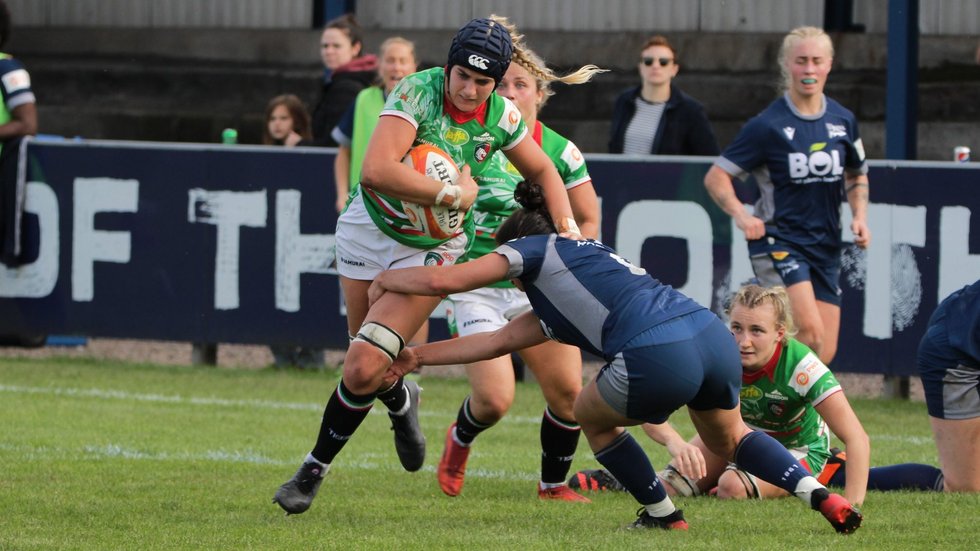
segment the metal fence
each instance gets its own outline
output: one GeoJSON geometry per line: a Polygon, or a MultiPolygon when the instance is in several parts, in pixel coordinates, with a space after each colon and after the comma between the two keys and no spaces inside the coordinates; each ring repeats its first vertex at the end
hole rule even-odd
{"type": "MultiPolygon", "coordinates": [[[[800,24],[823,25],[824,1],[813,0],[480,0],[358,0],[357,16],[368,27],[386,29],[454,29],[471,17],[493,13],[505,14],[525,29],[583,31],[626,31],[783,32],[800,24]]],[[[307,29],[312,24],[314,0],[6,0],[18,25],[52,27],[213,28],[256,28],[307,29]]],[[[980,3],[976,0],[927,0],[920,2],[920,29],[923,34],[954,35],[980,35],[980,3]]],[[[872,33],[887,32],[888,0],[861,0],[854,3],[853,19],[872,33]]]]}

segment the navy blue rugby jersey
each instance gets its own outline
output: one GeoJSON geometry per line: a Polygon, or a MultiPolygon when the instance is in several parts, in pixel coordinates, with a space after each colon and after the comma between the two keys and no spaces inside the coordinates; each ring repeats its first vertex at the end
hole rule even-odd
{"type": "Polygon", "coordinates": [[[714,163],[733,177],[744,179],[750,172],[757,181],[761,195],[755,206],[755,214],[765,222],[767,235],[799,245],[840,246],[840,207],[845,198],[844,183],[845,172],[852,175],[867,174],[867,165],[856,119],[852,113],[835,101],[825,96],[823,109],[817,115],[801,115],[787,96],[778,99],[744,126],[734,140],[714,163]]]}
{"type": "Polygon", "coordinates": [[[494,250],[510,262],[509,278],[516,278],[522,282],[534,312],[541,320],[544,331],[550,338],[579,347],[610,362],[633,337],[649,328],[679,316],[702,309],[701,305],[671,287],[656,280],[643,269],[633,265],[600,242],[590,240],[576,241],[550,234],[530,236],[509,241],[494,250]]]}
{"type": "Polygon", "coordinates": [[[3,100],[2,112],[0,112],[0,124],[8,122],[11,118],[10,113],[16,108],[24,104],[37,102],[31,87],[30,76],[19,61],[6,54],[0,53],[0,90],[3,100]]]}

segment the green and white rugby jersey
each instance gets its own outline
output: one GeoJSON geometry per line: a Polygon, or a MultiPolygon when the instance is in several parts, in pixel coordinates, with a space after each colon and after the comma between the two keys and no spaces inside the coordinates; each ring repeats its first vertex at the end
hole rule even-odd
{"type": "MultiPolygon", "coordinates": [[[[497,152],[491,162],[490,167],[478,178],[479,190],[477,200],[472,210],[475,224],[475,235],[471,247],[461,262],[478,258],[496,249],[495,235],[499,227],[513,211],[519,208],[519,204],[514,200],[514,191],[517,185],[523,178],[502,152],[497,152]]],[[[532,136],[556,167],[567,191],[591,180],[581,153],[573,143],[538,121],[533,131],[532,136]]],[[[509,280],[491,285],[493,287],[513,287],[509,280]]]]}
{"type": "MultiPolygon", "coordinates": [[[[492,93],[481,115],[464,121],[455,119],[445,104],[445,73],[443,67],[436,67],[404,77],[388,97],[380,116],[398,116],[416,126],[415,145],[426,143],[438,146],[449,154],[460,167],[465,164],[470,166],[472,175],[477,182],[489,168],[495,152],[515,146],[526,135],[526,127],[517,108],[508,99],[492,93]]],[[[421,249],[430,249],[445,241],[426,236],[412,226],[405,214],[400,200],[359,185],[368,212],[377,226],[386,234],[402,244],[421,249]]],[[[463,229],[472,240],[473,231],[472,208],[467,214],[463,229]]]]}
{"type": "MultiPolygon", "coordinates": [[[[740,394],[742,417],[749,426],[766,432],[786,447],[816,452],[825,459],[830,445],[829,428],[813,407],[832,394],[841,390],[840,384],[832,373],[807,346],[791,338],[783,347],[778,362],[772,372],[772,379],[765,374],[752,382],[743,381],[740,394]]],[[[824,466],[822,462],[818,465],[810,465],[818,471],[824,466]]]]}

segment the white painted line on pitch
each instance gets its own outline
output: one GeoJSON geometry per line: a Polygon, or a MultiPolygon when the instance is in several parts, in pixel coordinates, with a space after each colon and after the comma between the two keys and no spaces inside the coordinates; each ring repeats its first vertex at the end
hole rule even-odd
{"type": "MultiPolygon", "coordinates": [[[[190,462],[209,461],[223,463],[239,463],[291,467],[299,466],[300,460],[289,461],[270,458],[253,451],[227,450],[208,450],[200,452],[150,452],[125,447],[118,444],[91,445],[76,449],[41,446],[22,446],[0,443],[0,450],[19,453],[29,460],[49,458],[53,456],[73,457],[77,460],[97,460],[120,459],[143,461],[185,461],[190,462]]],[[[359,453],[354,457],[338,457],[331,471],[338,472],[345,470],[373,470],[399,472],[404,469],[396,462],[394,451],[390,454],[359,453]]],[[[538,473],[523,471],[476,469],[467,469],[467,477],[503,480],[538,480],[538,473]]],[[[427,464],[421,471],[435,474],[435,467],[427,464]]]]}
{"type": "MultiPolygon", "coordinates": [[[[325,404],[286,402],[263,400],[228,399],[213,397],[200,397],[143,393],[134,393],[126,391],[93,388],[85,389],[65,387],[35,387],[0,384],[0,391],[16,394],[41,394],[82,398],[113,399],[127,401],[184,404],[204,406],[240,407],[323,412],[325,404]]],[[[540,424],[542,417],[520,416],[506,416],[501,422],[520,424],[540,424]]],[[[439,412],[427,411],[423,406],[418,414],[422,417],[438,417],[447,418],[455,416],[456,412],[439,412]]],[[[387,413],[383,407],[371,409],[371,414],[387,413]]]]}
{"type": "Polygon", "coordinates": [[[920,445],[931,445],[935,443],[932,437],[914,436],[887,434],[875,434],[871,436],[872,442],[878,440],[898,441],[899,442],[920,445]]]}

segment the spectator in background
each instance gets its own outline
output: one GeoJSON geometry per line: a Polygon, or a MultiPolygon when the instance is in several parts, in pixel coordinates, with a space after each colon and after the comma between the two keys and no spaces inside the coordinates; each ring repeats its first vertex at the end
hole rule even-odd
{"type": "Polygon", "coordinates": [[[319,96],[312,114],[312,130],[315,146],[337,146],[330,134],[358,93],[375,79],[377,67],[377,57],[372,54],[360,56],[363,46],[361,28],[352,14],[346,14],[330,21],[326,24],[321,36],[320,45],[321,58],[325,68],[319,96]]]}
{"type": "Polygon", "coordinates": [[[265,113],[265,125],[263,131],[263,145],[276,145],[290,147],[298,145],[306,145],[312,139],[311,130],[311,119],[308,111],[300,99],[292,93],[273,97],[268,104],[265,113]]]}
{"type": "MultiPolygon", "coordinates": [[[[310,115],[300,99],[291,93],[274,97],[269,102],[266,109],[265,124],[263,131],[263,144],[290,147],[298,145],[308,145],[311,138],[310,127],[310,115]]],[[[325,351],[321,348],[300,346],[287,344],[270,345],[276,367],[294,366],[304,369],[322,369],[325,361],[325,351]]]]}
{"type": "Polygon", "coordinates": [[[812,349],[824,364],[829,365],[837,350],[840,321],[841,290],[839,286],[842,241],[841,204],[846,195],[853,217],[850,227],[855,245],[863,249],[869,246],[871,237],[867,222],[869,194],[868,168],[856,118],[851,112],[823,93],[835,54],[831,39],[823,30],[813,27],[798,27],[785,36],[778,57],[785,94],[748,122],[709,170],[703,182],[715,203],[730,216],[745,235],[755,276],[766,286],[786,286],[798,328],[798,339],[812,349]],[[751,215],[735,194],[732,178],[745,179],[751,172],[762,194],[751,215]]]}
{"type": "MultiPolygon", "coordinates": [[[[37,134],[37,114],[30,76],[21,63],[8,54],[0,52],[0,89],[2,96],[0,107],[0,174],[2,189],[0,196],[0,216],[3,220],[2,231],[2,249],[0,258],[7,266],[15,266],[21,262],[20,226],[24,191],[17,182],[18,146],[22,137],[37,134]]],[[[0,48],[4,47],[10,35],[11,19],[6,3],[0,0],[0,48]]]]}
{"type": "MultiPolygon", "coordinates": [[[[18,180],[18,146],[22,137],[37,134],[37,114],[34,95],[29,74],[21,63],[8,54],[0,52],[0,90],[3,96],[0,108],[0,194],[0,259],[7,267],[14,267],[22,263],[21,236],[21,225],[24,190],[23,179],[18,180]]],[[[46,341],[46,334],[21,334],[17,335],[0,335],[0,343],[33,347],[43,345],[46,341]]],[[[5,47],[11,32],[11,17],[6,2],[0,0],[0,49],[5,47]]]]}
{"type": "Polygon", "coordinates": [[[680,90],[672,81],[679,71],[679,61],[675,50],[666,38],[660,35],[649,38],[642,48],[638,68],[642,84],[624,91],[615,102],[608,148],[610,153],[670,155],[692,155],[713,156],[719,153],[717,141],[702,105],[697,101],[680,90]]]}
{"type": "Polygon", "coordinates": [[[394,87],[403,77],[416,71],[417,65],[414,43],[402,37],[391,37],[383,42],[379,51],[381,56],[379,64],[379,82],[360,91],[355,100],[347,109],[337,126],[333,129],[331,136],[339,145],[334,167],[335,179],[337,189],[336,209],[338,213],[342,211],[350,194],[359,183],[362,162],[367,145],[388,95],[394,87]]]}
{"type": "Polygon", "coordinates": [[[929,320],[928,328],[919,345],[917,363],[925,394],[927,407],[942,469],[945,476],[945,490],[955,492],[980,492],[980,279],[972,284],[952,294],[941,302],[929,320]]]}

